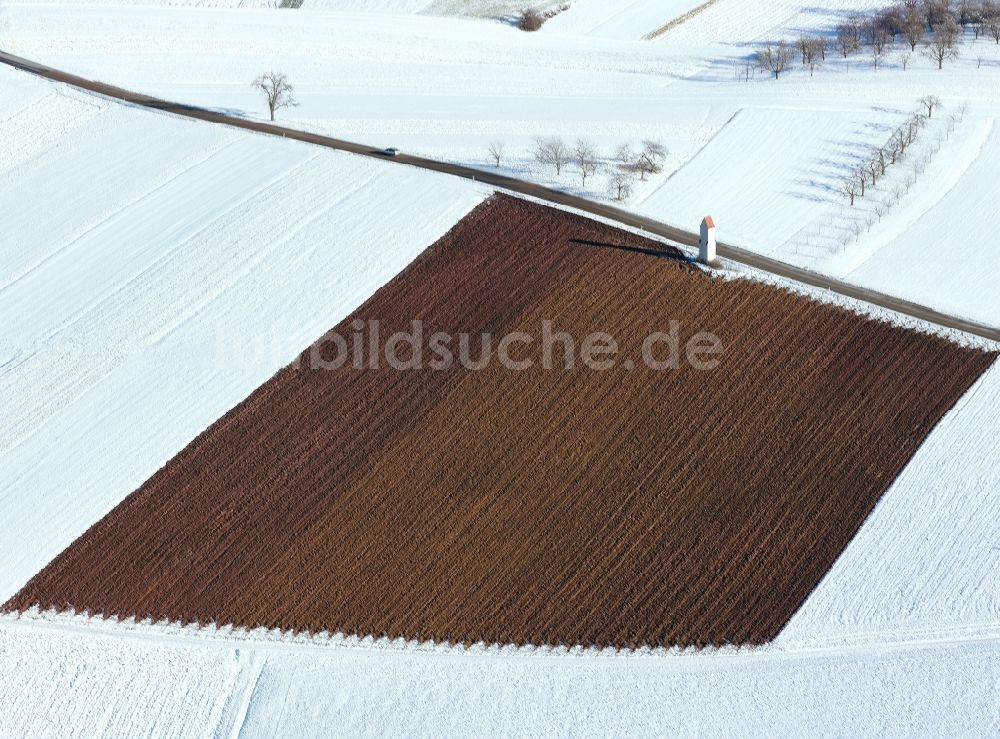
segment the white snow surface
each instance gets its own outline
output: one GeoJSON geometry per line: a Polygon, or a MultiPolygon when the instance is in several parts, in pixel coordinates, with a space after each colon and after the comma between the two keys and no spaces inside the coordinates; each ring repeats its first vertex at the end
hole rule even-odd
{"type": "MultiPolygon", "coordinates": [[[[443,16],[454,16],[506,21],[518,14],[528,6],[541,11],[547,11],[573,1],[560,2],[556,0],[311,0],[300,0],[301,9],[343,12],[402,15],[422,13],[443,16]]],[[[162,6],[196,8],[215,8],[248,10],[281,9],[282,0],[17,0],[21,5],[76,5],[84,7],[105,6],[162,6]]],[[[640,0],[645,4],[649,4],[650,0],[640,0]]],[[[297,0],[287,0],[293,4],[297,0]]],[[[283,8],[296,10],[300,8],[283,8]]]]}
{"type": "Polygon", "coordinates": [[[10,596],[44,565],[211,424],[388,281],[486,196],[486,191],[459,180],[284,141],[129,108],[25,77],[2,67],[0,85],[36,88],[35,102],[23,107],[30,94],[17,93],[13,116],[0,111],[16,157],[0,160],[0,233],[0,408],[0,602],[10,596]],[[48,128],[56,120],[58,136],[48,128]]]}
{"type": "Polygon", "coordinates": [[[994,366],[937,428],[813,595],[773,645],[752,649],[622,651],[440,645],[350,637],[196,627],[38,612],[0,618],[0,703],[13,708],[0,714],[0,735],[92,736],[96,735],[271,736],[413,735],[591,735],[791,737],[796,736],[991,736],[1000,721],[1000,622],[998,611],[996,490],[1000,489],[996,460],[1000,401],[1000,366],[994,366]]]}
{"type": "MultiPolygon", "coordinates": [[[[1000,53],[983,43],[941,74],[916,57],[904,73],[895,57],[876,73],[859,60],[780,80],[734,80],[749,43],[827,27],[838,14],[875,3],[721,0],[652,43],[636,40],[699,3],[580,0],[536,34],[523,34],[502,23],[432,17],[423,0],[307,1],[304,10],[265,10],[266,0],[5,2],[0,45],[58,67],[185,102],[263,116],[248,81],[273,65],[290,73],[302,105],[281,115],[293,125],[481,166],[490,140],[508,144],[506,171],[583,193],[572,171],[560,179],[540,169],[529,155],[534,136],[588,137],[608,153],[621,141],[662,138],[672,150],[662,174],[639,186],[629,208],[692,228],[712,211],[722,239],[996,326],[1000,322],[994,177],[1000,150],[1000,53]],[[877,197],[885,199],[920,162],[924,172],[882,219],[842,246],[840,236],[878,207],[874,198],[850,210],[836,192],[840,177],[929,91],[946,102],[909,161],[889,175],[877,197]],[[943,118],[968,100],[969,112],[950,134],[943,118]]],[[[182,448],[391,277],[487,195],[485,191],[445,177],[120,106],[0,67],[0,515],[1,601],[182,448]]],[[[1000,722],[1000,366],[994,366],[932,433],[837,562],[773,645],[760,649],[638,653],[450,647],[109,622],[48,613],[0,620],[0,736],[457,734],[822,735],[994,735],[1000,722]]]]}
{"type": "Polygon", "coordinates": [[[14,709],[0,714],[0,735],[155,735],[219,737],[384,735],[423,736],[599,736],[604,735],[786,737],[803,736],[988,736],[996,729],[1000,644],[996,634],[955,634],[939,641],[860,642],[828,647],[774,647],[745,651],[628,653],[474,647],[469,649],[385,641],[285,637],[265,632],[248,634],[156,624],[131,624],[38,614],[0,620],[0,701],[14,709]]]}
{"type": "Polygon", "coordinates": [[[543,30],[548,33],[561,33],[636,40],[641,39],[700,5],[705,0],[620,0],[614,3],[603,0],[576,0],[569,9],[548,21],[543,30]]]}
{"type": "Polygon", "coordinates": [[[941,630],[1000,629],[1000,463],[1000,363],[994,364],[930,434],[812,595],[784,629],[778,641],[794,643],[870,634],[932,634],[941,630]]]}
{"type": "Polygon", "coordinates": [[[947,170],[941,173],[940,187],[934,189],[939,199],[915,218],[909,226],[847,276],[854,283],[878,288],[887,275],[898,269],[893,286],[914,301],[942,310],[948,310],[952,302],[950,296],[964,294],[984,307],[979,316],[994,325],[1000,322],[999,298],[1000,252],[994,235],[1000,232],[1000,211],[997,207],[996,173],[1000,155],[1000,129],[991,119],[986,140],[982,136],[972,140],[971,154],[966,156],[967,168],[949,181],[947,170]],[[936,269],[914,269],[900,265],[935,265],[936,269]]]}
{"type": "MultiPolygon", "coordinates": [[[[828,0],[820,6],[801,0],[778,0],[765,6],[745,0],[720,0],[651,42],[640,38],[699,3],[578,0],[534,34],[522,33],[506,23],[432,16],[422,3],[387,0],[295,10],[85,4],[15,0],[7,4],[7,29],[0,37],[11,50],[61,68],[180,101],[264,117],[262,102],[248,83],[264,69],[281,68],[295,84],[300,106],[280,113],[289,125],[474,166],[491,167],[486,147],[495,140],[506,144],[502,171],[600,199],[608,197],[608,176],[618,144],[658,138],[671,150],[661,174],[639,183],[626,207],[693,230],[706,212],[715,216],[720,239],[992,326],[1000,325],[1000,290],[990,289],[998,252],[990,239],[992,210],[959,193],[989,193],[996,145],[986,142],[1000,112],[1000,48],[990,40],[964,43],[960,60],[939,71],[917,52],[902,70],[902,49],[895,47],[876,72],[864,55],[844,62],[831,47],[826,65],[812,76],[797,65],[778,82],[761,75],[744,82],[745,60],[762,42],[816,32],[829,34],[843,15],[881,6],[880,0],[828,0]],[[840,192],[843,180],[914,110],[917,98],[936,92],[945,105],[903,162],[854,208],[840,192]],[[536,137],[589,139],[601,153],[603,172],[583,185],[574,164],[558,177],[532,157],[536,137]],[[945,117],[968,103],[968,111],[954,132],[945,132],[945,117]]],[[[489,15],[484,4],[451,3],[467,12],[489,15]]]]}

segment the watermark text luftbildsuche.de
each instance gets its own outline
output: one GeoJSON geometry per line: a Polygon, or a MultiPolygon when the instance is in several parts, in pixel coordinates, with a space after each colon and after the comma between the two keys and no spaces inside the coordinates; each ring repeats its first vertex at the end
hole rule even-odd
{"type": "Polygon", "coordinates": [[[581,367],[595,371],[606,371],[616,367],[631,369],[640,365],[656,371],[677,370],[685,366],[700,371],[716,370],[725,351],[722,340],[710,332],[685,333],[680,321],[670,320],[664,330],[651,332],[643,340],[637,352],[626,353],[612,334],[602,331],[594,331],[581,336],[558,330],[552,321],[542,320],[538,332],[514,331],[498,337],[488,333],[470,334],[428,330],[421,320],[413,320],[408,330],[385,332],[379,320],[357,320],[348,324],[347,329],[329,331],[295,362],[299,368],[306,362],[310,369],[337,370],[346,367],[355,369],[448,370],[458,365],[469,371],[483,370],[495,363],[510,371],[523,371],[539,367],[548,370],[573,370],[581,367]]]}

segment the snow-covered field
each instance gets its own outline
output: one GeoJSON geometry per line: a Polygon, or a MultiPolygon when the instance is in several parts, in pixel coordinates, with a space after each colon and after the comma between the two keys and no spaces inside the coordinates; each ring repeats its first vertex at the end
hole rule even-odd
{"type": "Polygon", "coordinates": [[[980,311],[966,313],[992,325],[1000,324],[1000,290],[997,283],[1000,276],[1000,248],[994,235],[1000,232],[1000,212],[997,207],[995,182],[1000,155],[1000,126],[992,119],[984,122],[985,135],[968,136],[969,150],[960,162],[967,168],[956,171],[955,161],[941,162],[933,171],[929,166],[925,177],[931,197],[927,208],[915,211],[901,233],[893,234],[879,250],[847,276],[859,285],[881,287],[891,274],[894,289],[915,301],[942,310],[948,310],[954,303],[953,296],[965,294],[970,306],[982,306],[980,311]],[[927,264],[927,269],[900,269],[900,265],[927,264]]]}
{"type": "MultiPolygon", "coordinates": [[[[6,43],[13,51],[79,73],[181,101],[263,117],[265,108],[248,83],[264,69],[283,69],[296,86],[300,106],[279,114],[290,125],[457,162],[492,167],[487,148],[494,140],[505,144],[504,172],[606,200],[616,147],[657,138],[671,150],[661,174],[639,182],[627,207],[692,230],[708,211],[716,218],[722,240],[995,326],[1000,320],[1000,291],[987,289],[997,254],[986,237],[992,226],[984,209],[960,192],[986,193],[992,177],[990,164],[972,165],[994,152],[987,140],[1000,107],[1000,48],[990,39],[964,45],[961,59],[940,72],[917,52],[904,72],[898,47],[876,73],[863,55],[845,62],[833,52],[813,77],[798,67],[778,81],[759,75],[745,82],[743,61],[761,41],[829,31],[847,13],[878,7],[876,0],[830,0],[819,7],[800,0],[781,0],[763,7],[748,0],[720,0],[651,42],[639,38],[698,4],[682,0],[666,3],[577,1],[532,35],[495,20],[436,17],[420,1],[376,0],[296,10],[47,3],[8,2],[6,43]],[[944,99],[943,115],[970,106],[961,127],[940,143],[941,128],[926,131],[921,145],[876,194],[851,208],[839,190],[844,176],[931,92],[944,99]],[[573,164],[559,176],[533,159],[534,140],[550,136],[590,140],[600,152],[604,171],[583,184],[573,164]],[[893,194],[931,147],[940,149],[903,196],[893,194]],[[966,237],[956,249],[952,224],[961,223],[966,237]],[[866,222],[891,199],[875,224],[866,222]],[[946,291],[937,277],[947,264],[946,291]]],[[[462,11],[479,13],[487,4],[469,3],[462,11]]]]}
{"type": "Polygon", "coordinates": [[[15,90],[12,107],[0,98],[0,118],[18,156],[0,164],[0,231],[6,235],[0,245],[0,487],[0,601],[12,595],[28,578],[207,427],[386,282],[484,197],[486,192],[445,177],[115,105],[0,67],[0,83],[15,90]],[[61,121],[66,110],[76,111],[75,126],[61,121]],[[253,353],[260,336],[270,344],[253,353]],[[234,345],[244,352],[219,356],[234,345]]]}
{"type": "Polygon", "coordinates": [[[797,38],[802,32],[832,31],[832,27],[849,14],[870,12],[889,4],[884,0],[823,0],[822,4],[801,0],[774,0],[765,4],[752,0],[719,0],[694,17],[659,36],[658,42],[679,45],[712,43],[723,46],[738,47],[779,38],[797,38]]]}
{"type": "MultiPolygon", "coordinates": [[[[840,198],[838,191],[846,171],[845,153],[881,144],[898,121],[906,119],[906,112],[861,110],[810,110],[762,107],[749,107],[739,110],[696,156],[641,202],[638,209],[645,214],[682,223],[696,224],[709,208],[727,234],[727,239],[744,247],[772,255],[803,229],[802,219],[812,206],[840,198]],[[735,157],[734,152],[745,146],[753,146],[754,157],[735,157]],[[798,162],[791,182],[786,171],[791,161],[798,162]],[[715,207],[714,202],[725,203],[724,207],[715,207]]],[[[785,260],[791,255],[780,253],[785,260]]]]}
{"type": "Polygon", "coordinates": [[[816,590],[782,632],[780,642],[827,643],[869,635],[908,635],[917,639],[951,631],[975,633],[1000,629],[1000,550],[1000,465],[996,464],[1000,450],[1000,365],[994,365],[932,432],[816,590]]]}
{"type": "Polygon", "coordinates": [[[560,33],[636,40],[641,39],[701,4],[705,0],[620,0],[614,3],[603,0],[576,0],[569,9],[550,20],[543,29],[547,33],[560,33]]]}
{"type": "MultiPolygon", "coordinates": [[[[723,240],[992,325],[1000,324],[995,173],[1000,156],[1000,50],[982,41],[942,73],[917,57],[905,73],[895,55],[876,73],[861,60],[773,79],[736,80],[750,43],[830,26],[847,11],[876,7],[874,0],[780,0],[765,6],[745,0],[721,0],[652,42],[638,39],[701,3],[696,0],[579,0],[533,35],[494,19],[522,3],[409,0],[306,0],[302,10],[268,10],[269,0],[20,0],[3,4],[0,46],[61,68],[177,100],[264,117],[249,80],[269,67],[289,72],[302,105],[280,116],[296,126],[486,167],[489,141],[507,144],[506,172],[606,198],[604,178],[583,189],[573,168],[557,179],[529,155],[535,136],[586,137],[609,156],[620,142],[659,138],[671,149],[663,173],[639,184],[628,208],[692,229],[711,211],[723,240]],[[876,195],[851,208],[838,191],[843,175],[930,91],[942,96],[944,107],[907,160],[888,176],[876,195]],[[969,111],[950,133],[945,118],[968,101],[969,111]],[[896,201],[871,225],[865,219],[889,199],[896,201]],[[456,13],[495,20],[445,18],[431,13],[456,13]]],[[[212,422],[380,286],[487,194],[461,181],[122,106],[0,68],[0,602],[212,422]]],[[[755,650],[621,655],[454,649],[230,634],[49,616],[0,619],[0,735],[238,735],[451,734],[991,735],[1000,723],[1000,366],[995,366],[933,432],[824,580],[772,647],[755,650]]]]}
{"type": "Polygon", "coordinates": [[[943,642],[883,642],[863,640],[830,648],[771,648],[739,653],[730,651],[681,654],[564,653],[513,649],[465,650],[380,642],[310,642],[153,625],[139,627],[62,616],[50,621],[0,620],[0,701],[14,709],[0,714],[0,735],[176,735],[213,737],[386,735],[417,736],[608,736],[987,736],[996,727],[1000,642],[993,636],[957,635],[943,642]]]}
{"type": "MultiPolygon", "coordinates": [[[[556,0],[55,0],[62,5],[75,5],[90,7],[102,5],[117,6],[163,6],[197,8],[219,8],[248,10],[269,9],[299,9],[362,13],[405,15],[422,13],[430,15],[480,18],[498,21],[506,21],[529,7],[541,11],[549,11],[571,2],[556,0]]],[[[23,5],[49,5],[52,0],[18,0],[23,5]]],[[[589,11],[596,5],[595,0],[572,0],[583,3],[589,11]]],[[[640,0],[640,5],[651,5],[653,0],[640,0]]],[[[690,0],[679,0],[682,4],[690,0]]],[[[601,13],[606,16],[613,13],[601,13]]]]}
{"type": "Polygon", "coordinates": [[[1000,685],[1000,584],[995,577],[1000,530],[995,512],[1000,473],[994,463],[1000,426],[1000,366],[993,368],[934,432],[817,590],[774,645],[761,649],[621,653],[522,649],[462,649],[410,643],[300,636],[94,620],[82,616],[42,614],[0,619],[0,703],[13,709],[0,713],[0,735],[99,735],[272,736],[280,725],[282,735],[331,736],[393,732],[407,735],[638,734],[761,736],[988,736],[997,726],[1000,685]]]}

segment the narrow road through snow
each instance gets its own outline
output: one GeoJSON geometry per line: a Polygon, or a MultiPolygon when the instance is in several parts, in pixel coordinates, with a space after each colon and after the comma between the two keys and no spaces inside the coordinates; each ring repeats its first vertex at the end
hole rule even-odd
{"type": "MultiPolygon", "coordinates": [[[[522,180],[474,168],[426,158],[402,154],[391,158],[375,147],[244,118],[199,107],[172,102],[73,75],[0,50],[0,62],[36,75],[131,104],[186,117],[294,140],[477,181],[494,187],[574,209],[657,235],[686,246],[697,246],[698,234],[605,204],[522,180]]],[[[725,259],[812,287],[824,290],[946,328],[958,330],[993,341],[1000,341],[1000,328],[943,313],[917,303],[858,286],[730,245],[719,244],[718,255],[725,259]]]]}

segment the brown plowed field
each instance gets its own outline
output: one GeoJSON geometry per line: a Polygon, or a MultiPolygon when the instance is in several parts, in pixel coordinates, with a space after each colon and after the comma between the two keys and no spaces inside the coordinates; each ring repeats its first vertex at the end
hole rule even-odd
{"type": "Polygon", "coordinates": [[[433,331],[504,334],[517,329],[539,337],[543,320],[577,337],[604,330],[620,342],[619,363],[612,369],[504,369],[496,360],[483,370],[312,369],[306,351],[298,367],[287,368],[214,425],[28,583],[6,606],[73,608],[108,614],[467,642],[619,645],[759,643],[773,638],[820,580],[929,431],[990,364],[995,356],[864,318],[759,283],[713,279],[673,253],[645,253],[663,247],[588,220],[518,200],[498,196],[469,216],[337,328],[348,337],[354,319],[379,319],[383,338],[419,319],[433,331]],[[716,370],[625,368],[624,359],[640,360],[642,340],[680,320],[682,342],[701,330],[715,333],[725,346],[716,370]]]}

